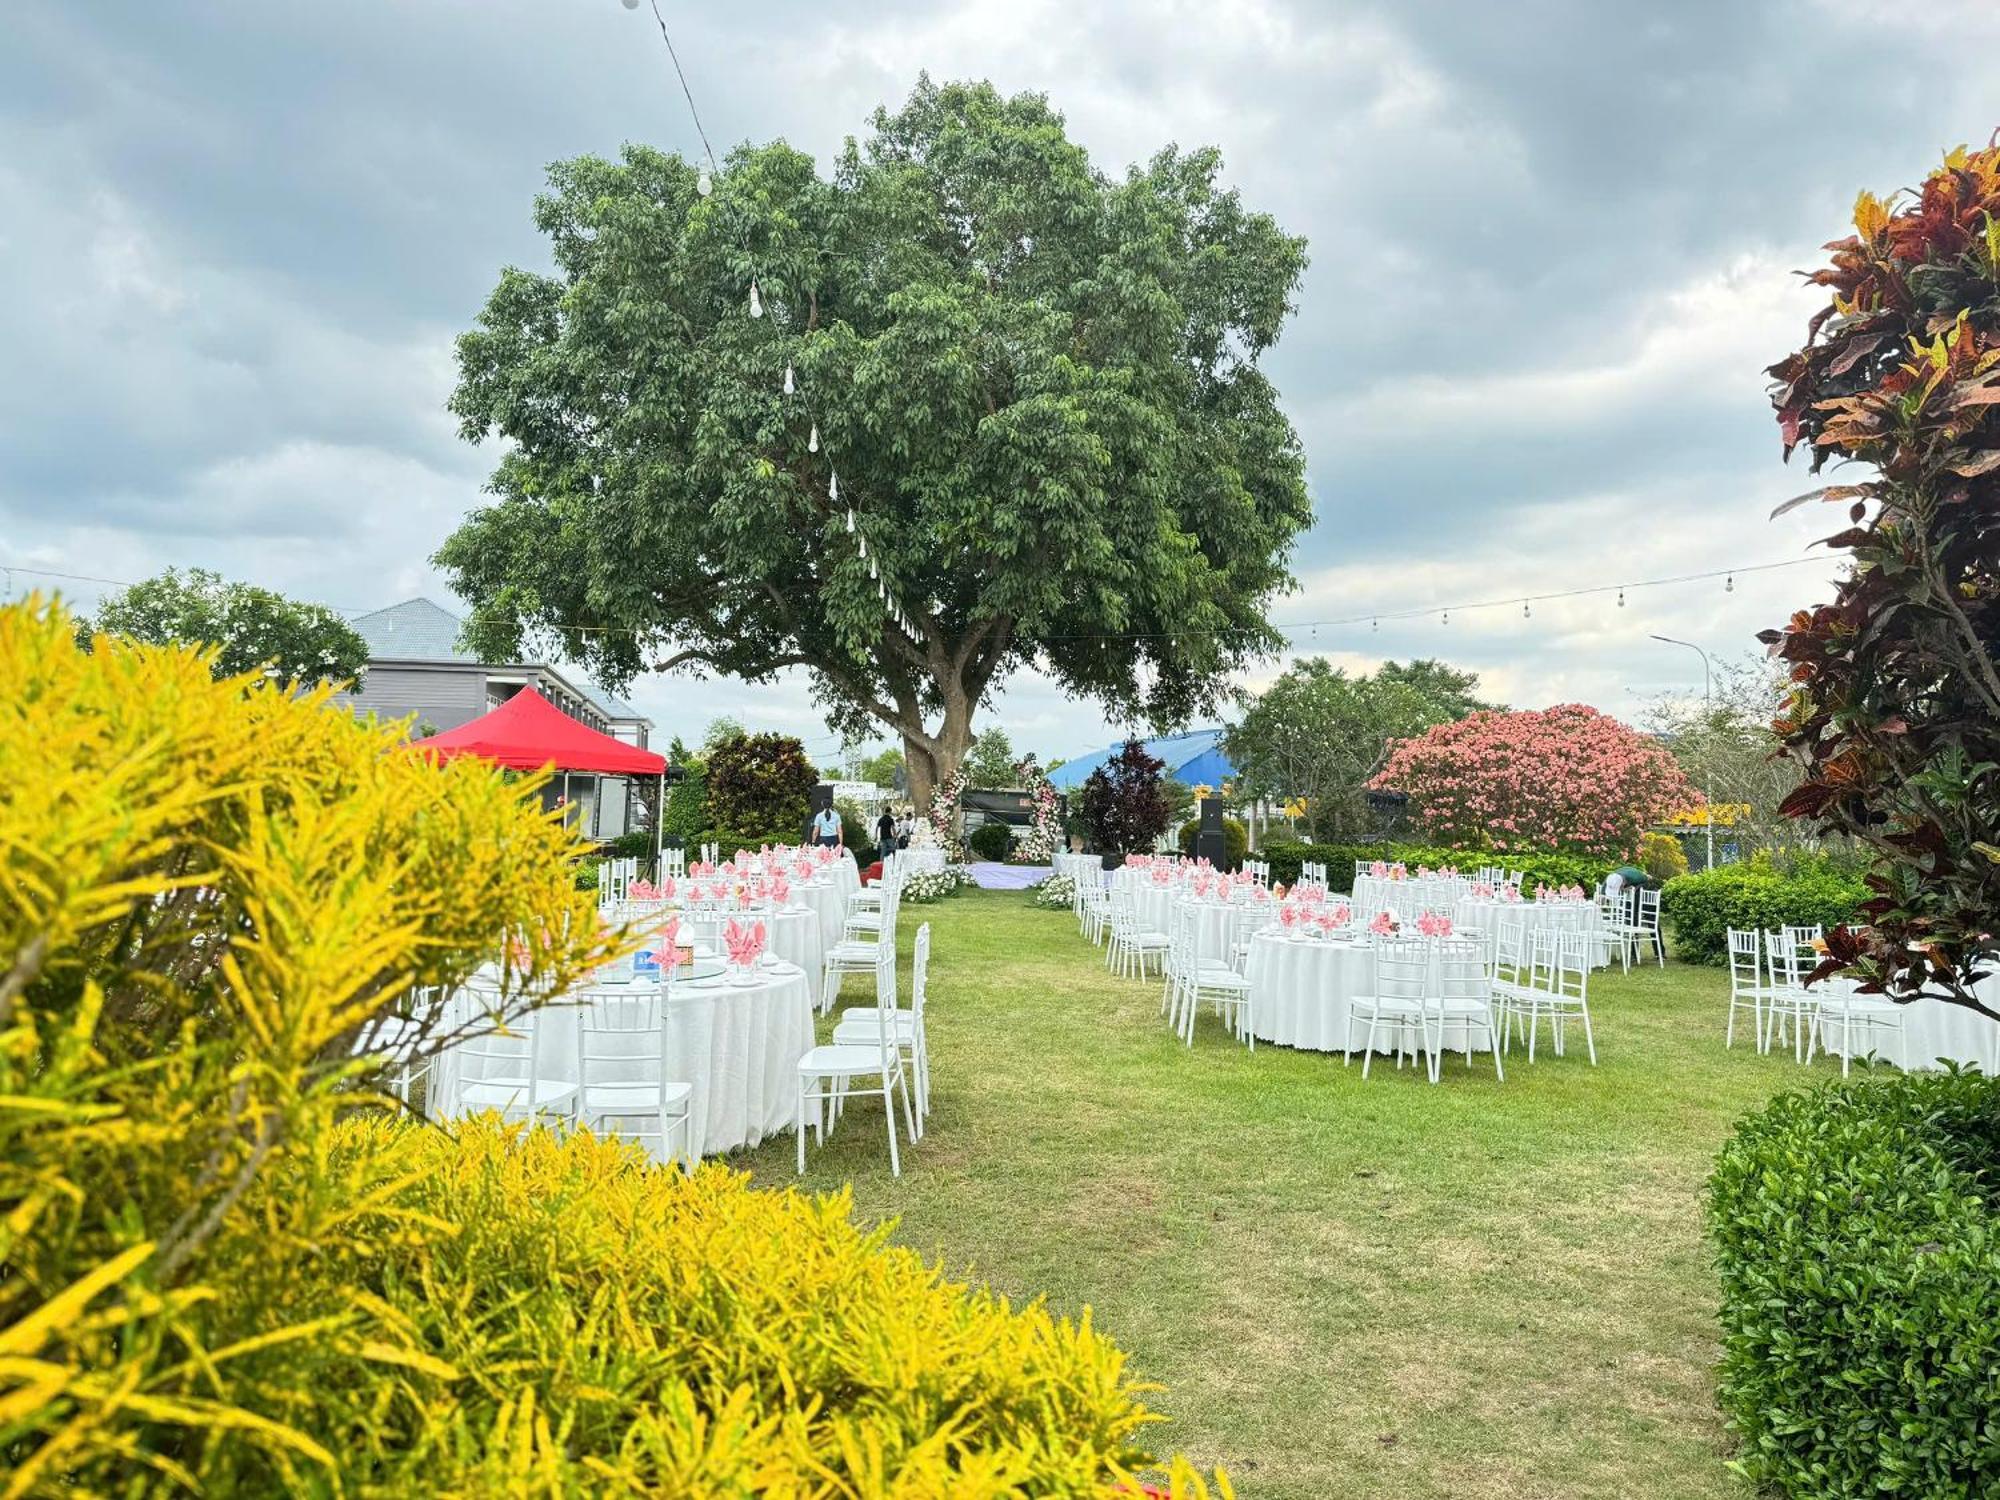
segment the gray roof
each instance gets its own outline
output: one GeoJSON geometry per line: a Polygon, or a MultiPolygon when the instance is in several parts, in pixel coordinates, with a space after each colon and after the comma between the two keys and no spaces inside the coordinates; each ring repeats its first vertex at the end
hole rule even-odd
{"type": "MultiPolygon", "coordinates": [[[[426,598],[415,598],[352,618],[349,623],[366,644],[373,660],[479,663],[481,658],[459,645],[462,619],[426,598]]],[[[577,683],[609,719],[651,723],[641,710],[568,669],[553,663],[527,662],[518,665],[543,666],[577,683]]]]}

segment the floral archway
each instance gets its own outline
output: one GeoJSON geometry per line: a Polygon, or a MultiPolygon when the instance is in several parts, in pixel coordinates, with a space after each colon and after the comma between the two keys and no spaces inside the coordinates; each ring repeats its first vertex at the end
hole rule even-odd
{"type": "Polygon", "coordinates": [[[1022,862],[1035,865],[1051,863],[1062,836],[1058,793],[1047,775],[1031,753],[1014,766],[1019,784],[1030,793],[1032,800],[1032,819],[1028,833],[1019,846],[1018,854],[1022,862]]]}

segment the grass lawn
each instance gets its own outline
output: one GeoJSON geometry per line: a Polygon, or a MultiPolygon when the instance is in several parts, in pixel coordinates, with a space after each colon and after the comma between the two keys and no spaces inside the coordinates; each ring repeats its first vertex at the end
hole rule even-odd
{"type": "MultiPolygon", "coordinates": [[[[1061,1313],[1091,1307],[1145,1379],[1158,1381],[1156,1446],[1228,1468],[1241,1494],[1282,1497],[1741,1497],[1711,1393],[1717,1334],[1696,1194],[1734,1117],[1807,1074],[1789,1060],[1721,1046],[1727,984],[1721,972],[1676,965],[1592,976],[1599,1060],[1514,1057],[1505,1085],[1454,1055],[1435,1089],[1415,1070],[1343,1068],[1340,1056],[1236,1046],[1207,1014],[1190,1051],[1167,1033],[1157,981],[1114,980],[1067,913],[1034,911],[1020,892],[975,892],[902,912],[904,968],[918,922],[933,923],[930,1029],[936,1094],[929,1132],[891,1179],[877,1105],[855,1102],[827,1147],[810,1153],[805,1185],[826,1190],[850,1181],[861,1219],[899,1218],[898,1239],[1017,1299],[1044,1293],[1061,1313]]],[[[774,1185],[795,1182],[789,1133],[738,1159],[774,1185]]]]}

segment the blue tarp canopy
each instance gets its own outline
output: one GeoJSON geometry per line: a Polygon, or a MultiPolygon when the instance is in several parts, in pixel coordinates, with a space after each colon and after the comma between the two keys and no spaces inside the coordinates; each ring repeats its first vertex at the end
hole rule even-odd
{"type": "MultiPolygon", "coordinates": [[[[1219,789],[1223,781],[1235,777],[1235,769],[1221,748],[1222,731],[1218,728],[1141,741],[1147,753],[1165,762],[1167,776],[1187,786],[1207,785],[1219,789]]],[[[1095,769],[1117,756],[1123,750],[1123,740],[1107,748],[1076,757],[1049,773],[1049,780],[1059,791],[1076,791],[1095,769]]]]}

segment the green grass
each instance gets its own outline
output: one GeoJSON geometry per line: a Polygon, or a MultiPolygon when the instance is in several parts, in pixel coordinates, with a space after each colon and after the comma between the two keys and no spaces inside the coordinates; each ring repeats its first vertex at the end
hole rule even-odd
{"type": "MultiPolygon", "coordinates": [[[[1237,1046],[1207,1014],[1189,1051],[1159,1017],[1159,983],[1112,979],[1066,913],[1033,911],[1020,893],[971,892],[903,913],[905,965],[917,922],[933,923],[930,1027],[936,1088],[930,1130],[891,1179],[877,1105],[857,1102],[801,1180],[820,1190],[851,1182],[860,1219],[900,1218],[896,1238],[1017,1299],[1042,1294],[1062,1313],[1089,1308],[1159,1391],[1156,1444],[1229,1469],[1242,1494],[1279,1497],[1743,1497],[1713,1400],[1714,1295],[1700,1231],[1697,1192],[1734,1117],[1807,1075],[1789,1060],[1721,1046],[1726,984],[1721,972],[1679,966],[1597,974],[1590,985],[1600,1060],[1515,1057],[1505,1084],[1455,1056],[1435,1089],[1415,1070],[1344,1068],[1339,1056],[1237,1046]]],[[[789,1133],[739,1158],[774,1185],[796,1181],[789,1133]]]]}

